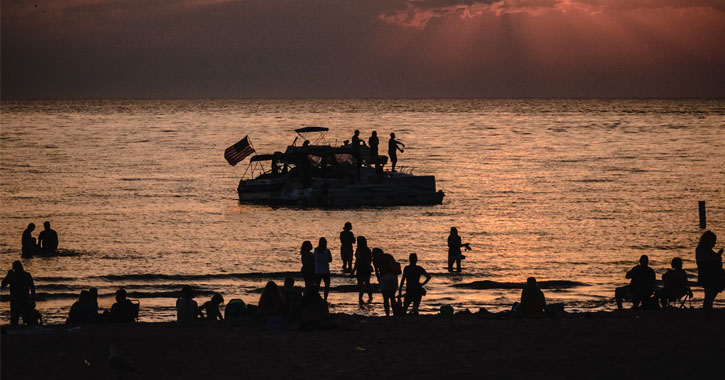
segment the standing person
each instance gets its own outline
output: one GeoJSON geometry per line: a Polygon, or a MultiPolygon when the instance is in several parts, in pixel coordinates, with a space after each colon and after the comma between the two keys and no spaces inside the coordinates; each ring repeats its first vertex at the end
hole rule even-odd
{"type": "Polygon", "coordinates": [[[367,303],[372,303],[372,288],[370,283],[370,279],[372,271],[372,254],[370,249],[367,245],[366,237],[360,235],[357,239],[357,248],[355,254],[355,263],[350,277],[356,276],[359,290],[359,305],[363,305],[363,294],[366,290],[368,294],[368,299],[367,303]]]}
{"type": "Polygon", "coordinates": [[[448,271],[453,273],[453,263],[456,262],[456,271],[460,273],[461,271],[461,260],[465,258],[461,252],[461,247],[465,247],[466,250],[470,250],[470,246],[469,243],[462,243],[456,227],[451,227],[450,232],[448,239],[448,271]]]}
{"type": "Polygon", "coordinates": [[[327,303],[330,285],[330,276],[329,263],[332,262],[332,257],[330,252],[327,248],[327,241],[324,237],[320,237],[318,244],[314,251],[315,265],[316,285],[318,289],[323,280],[325,285],[324,294],[324,299],[327,303]]]}
{"type": "Polygon", "coordinates": [[[397,161],[397,153],[398,149],[403,154],[405,145],[401,142],[396,140],[394,133],[390,133],[390,138],[388,144],[388,155],[390,158],[392,166],[392,172],[396,172],[395,168],[397,161]]]}
{"type": "Polygon", "coordinates": [[[409,265],[404,268],[399,289],[399,296],[402,295],[402,289],[407,279],[406,296],[405,294],[403,309],[403,315],[407,312],[408,307],[413,303],[413,308],[410,313],[417,316],[419,307],[422,297],[425,293],[423,286],[428,283],[431,277],[425,270],[425,269],[417,265],[417,256],[415,253],[411,253],[409,257],[409,265]],[[421,284],[420,279],[424,275],[425,279],[421,284]]]}
{"type": "Polygon", "coordinates": [[[305,288],[316,285],[315,274],[315,260],[314,255],[312,252],[313,247],[310,241],[303,241],[300,252],[302,265],[301,273],[305,284],[305,288]]]}
{"type": "Polygon", "coordinates": [[[27,313],[29,304],[33,299],[35,295],[35,289],[33,279],[30,273],[24,271],[23,264],[19,261],[14,261],[12,267],[2,281],[0,286],[3,288],[10,285],[10,303],[11,325],[17,325],[21,315],[24,323],[28,323],[30,319],[27,313]]]}
{"type": "Polygon", "coordinates": [[[193,298],[194,296],[192,287],[188,285],[184,285],[181,290],[180,295],[176,302],[177,316],[177,322],[182,325],[187,325],[195,323],[201,318],[203,317],[197,303],[193,298]]]}
{"type": "Polygon", "coordinates": [[[38,245],[40,249],[44,254],[49,255],[53,255],[57,254],[58,243],[59,243],[57,232],[51,228],[49,221],[44,221],[44,230],[39,233],[38,240],[38,245]]]}
{"type": "Polygon", "coordinates": [[[650,298],[655,290],[656,278],[654,271],[648,265],[648,255],[642,255],[639,260],[639,265],[634,266],[631,270],[627,272],[625,277],[630,280],[630,284],[627,286],[615,288],[615,297],[618,309],[622,310],[622,302],[624,298],[631,298],[633,303],[633,309],[637,309],[642,303],[650,298]]]}
{"type": "Polygon", "coordinates": [[[340,241],[341,245],[340,249],[341,259],[343,263],[343,273],[347,273],[352,271],[353,248],[353,244],[355,244],[355,235],[351,232],[352,228],[352,224],[350,222],[346,222],[343,229],[340,234],[340,241]]]}
{"type": "Polygon", "coordinates": [[[29,223],[26,229],[23,231],[21,245],[22,243],[22,257],[27,258],[34,256],[38,252],[38,247],[36,243],[36,239],[32,235],[33,230],[34,232],[35,227],[34,223],[29,223]]]}
{"type": "Polygon", "coordinates": [[[376,131],[372,131],[371,137],[368,140],[368,144],[370,149],[369,152],[369,164],[377,169],[379,165],[378,157],[379,153],[378,146],[379,148],[379,139],[376,131]]]}
{"type": "Polygon", "coordinates": [[[696,259],[698,271],[698,281],[705,291],[703,309],[707,313],[711,313],[713,309],[713,303],[718,293],[722,291],[725,287],[725,272],[723,272],[723,261],[722,263],[723,248],[716,253],[714,247],[717,241],[716,235],[708,229],[701,237],[698,245],[696,249],[696,259]]]}
{"type": "Polygon", "coordinates": [[[393,311],[394,315],[398,314],[399,308],[395,298],[395,293],[397,289],[398,281],[397,275],[401,273],[400,265],[395,260],[392,255],[385,253],[379,248],[374,248],[372,251],[373,263],[377,279],[381,290],[386,316],[390,316],[390,306],[393,305],[393,311]]]}
{"type": "Polygon", "coordinates": [[[356,168],[356,178],[358,179],[360,178],[361,164],[361,157],[360,148],[362,141],[359,136],[360,134],[359,130],[355,130],[352,139],[352,154],[355,159],[356,163],[355,162],[356,168]]]}

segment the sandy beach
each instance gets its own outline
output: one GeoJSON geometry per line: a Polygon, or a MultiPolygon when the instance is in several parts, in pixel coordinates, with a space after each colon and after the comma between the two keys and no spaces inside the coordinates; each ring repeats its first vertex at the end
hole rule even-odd
{"type": "Polygon", "coordinates": [[[563,318],[502,319],[489,315],[457,315],[451,318],[429,315],[413,318],[368,318],[337,314],[339,328],[321,331],[264,331],[260,322],[251,320],[239,324],[215,323],[183,328],[172,323],[145,323],[133,325],[94,325],[69,330],[67,326],[47,326],[42,333],[2,329],[2,379],[72,379],[123,378],[133,379],[262,378],[420,378],[465,377],[488,378],[685,378],[702,379],[722,374],[725,312],[718,310],[708,318],[699,310],[669,311],[629,311],[570,314],[563,318]],[[114,372],[108,361],[109,348],[113,343],[118,349],[119,355],[140,373],[114,372]]]}

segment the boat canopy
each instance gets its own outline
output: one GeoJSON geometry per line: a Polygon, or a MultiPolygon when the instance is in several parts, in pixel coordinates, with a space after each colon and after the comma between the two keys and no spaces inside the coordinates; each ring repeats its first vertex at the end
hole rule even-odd
{"type": "Polygon", "coordinates": [[[280,152],[276,152],[273,154],[262,154],[253,156],[250,160],[250,162],[271,161],[269,160],[278,159],[282,159],[284,156],[284,154],[280,152]]]}
{"type": "Polygon", "coordinates": [[[329,128],[324,127],[309,126],[305,127],[296,129],[295,130],[296,133],[300,133],[319,132],[325,132],[329,131],[329,128]]]}

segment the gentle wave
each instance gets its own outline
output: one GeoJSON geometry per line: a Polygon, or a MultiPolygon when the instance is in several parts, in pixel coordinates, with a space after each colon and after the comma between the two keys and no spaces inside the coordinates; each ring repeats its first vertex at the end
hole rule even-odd
{"type": "MultiPolygon", "coordinates": [[[[501,282],[486,280],[482,280],[480,281],[474,281],[469,283],[457,284],[452,285],[453,287],[469,289],[523,289],[526,283],[501,282]]],[[[548,281],[541,281],[537,282],[538,287],[542,289],[562,289],[586,286],[588,285],[584,283],[575,281],[559,280],[552,280],[548,281]]]]}

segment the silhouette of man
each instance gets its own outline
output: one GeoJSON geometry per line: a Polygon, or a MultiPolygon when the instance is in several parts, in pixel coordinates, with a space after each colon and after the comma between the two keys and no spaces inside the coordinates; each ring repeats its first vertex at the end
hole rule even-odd
{"type": "Polygon", "coordinates": [[[58,241],[58,236],[55,230],[50,227],[50,222],[45,220],[44,225],[44,230],[39,233],[38,240],[38,244],[40,248],[44,253],[48,255],[52,255],[57,253],[58,241]]]}
{"type": "Polygon", "coordinates": [[[671,264],[672,269],[668,269],[667,272],[662,275],[663,288],[656,292],[663,308],[668,306],[668,299],[678,299],[688,294],[693,295],[688,284],[687,274],[682,268],[683,264],[681,258],[676,257],[672,259],[671,264]]]}
{"type": "Polygon", "coordinates": [[[542,314],[546,313],[546,301],[543,292],[539,289],[535,277],[529,277],[526,284],[521,293],[521,302],[519,306],[516,310],[516,316],[528,316],[542,314]]]}
{"type": "Polygon", "coordinates": [[[36,239],[32,235],[33,230],[34,232],[35,227],[34,223],[30,223],[27,227],[22,234],[22,257],[31,257],[35,255],[38,251],[38,247],[36,243],[36,239]]]}
{"type": "Polygon", "coordinates": [[[396,140],[395,137],[396,137],[394,133],[390,133],[390,138],[388,144],[388,155],[391,161],[392,167],[391,171],[395,173],[395,168],[397,161],[397,151],[404,152],[405,145],[401,142],[396,140]]]}
{"type": "Polygon", "coordinates": [[[431,277],[425,270],[425,269],[417,265],[417,256],[415,253],[411,253],[409,257],[409,265],[404,268],[399,289],[399,296],[401,296],[403,287],[407,280],[406,294],[404,298],[403,313],[404,315],[406,312],[412,301],[413,307],[410,314],[417,315],[420,302],[425,292],[423,286],[428,283],[431,277]],[[420,279],[424,275],[425,279],[421,284],[420,279]]]}
{"type": "Polygon", "coordinates": [[[115,296],[116,302],[112,306],[110,310],[110,318],[111,322],[122,323],[130,322],[134,322],[136,317],[136,307],[131,301],[127,299],[127,292],[123,289],[118,289],[115,296]]]}
{"type": "Polygon", "coordinates": [[[630,280],[630,284],[627,286],[616,288],[615,293],[615,297],[618,309],[622,310],[622,302],[624,298],[631,298],[633,303],[633,309],[639,308],[640,304],[650,298],[654,291],[656,279],[655,273],[648,265],[648,255],[642,255],[639,260],[640,264],[635,266],[627,273],[625,277],[630,280]]]}
{"type": "Polygon", "coordinates": [[[379,143],[379,139],[376,131],[372,131],[372,133],[368,141],[369,149],[370,147],[369,156],[370,164],[373,165],[377,170],[378,166],[378,157],[379,153],[378,151],[379,143]]]}
{"type": "Polygon", "coordinates": [[[23,316],[23,322],[28,324],[29,320],[27,314],[29,303],[35,295],[35,289],[33,279],[29,272],[24,271],[21,261],[14,261],[11,268],[1,283],[1,287],[10,286],[10,297],[11,325],[18,325],[19,316],[23,316]]]}
{"type": "Polygon", "coordinates": [[[355,130],[352,139],[352,154],[356,161],[356,178],[360,179],[361,161],[361,157],[360,148],[362,141],[359,136],[360,134],[359,130],[355,130]]]}

